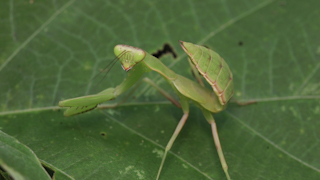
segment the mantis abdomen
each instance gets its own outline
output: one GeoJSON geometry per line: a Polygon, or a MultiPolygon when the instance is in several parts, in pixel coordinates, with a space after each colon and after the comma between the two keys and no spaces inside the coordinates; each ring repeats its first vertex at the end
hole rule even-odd
{"type": "Polygon", "coordinates": [[[221,56],[212,50],[205,47],[185,42],[181,42],[181,46],[188,55],[191,60],[200,73],[212,87],[214,91],[217,95],[221,104],[225,105],[233,95],[233,76],[230,70],[228,65],[221,56]]]}

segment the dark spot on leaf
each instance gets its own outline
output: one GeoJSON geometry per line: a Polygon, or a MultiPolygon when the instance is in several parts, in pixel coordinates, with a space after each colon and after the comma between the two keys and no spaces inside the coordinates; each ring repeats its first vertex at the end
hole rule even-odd
{"type": "Polygon", "coordinates": [[[242,46],[243,44],[242,40],[241,42],[240,40],[238,43],[239,46],[242,46]]]}
{"type": "Polygon", "coordinates": [[[154,53],[152,53],[153,56],[157,58],[161,58],[163,55],[168,54],[170,54],[174,57],[172,58],[176,58],[177,56],[172,47],[167,43],[163,45],[163,48],[154,53]]]}
{"type": "Polygon", "coordinates": [[[105,132],[101,132],[100,135],[102,136],[106,136],[106,133],[105,132]]]}
{"type": "Polygon", "coordinates": [[[49,167],[45,166],[42,164],[42,165],[47,172],[50,176],[52,178],[55,172],[54,170],[49,167]]]}
{"type": "Polygon", "coordinates": [[[269,149],[269,146],[267,146],[267,149],[269,149]]]}
{"type": "Polygon", "coordinates": [[[63,124],[63,122],[60,122],[60,124],[63,124]]]}

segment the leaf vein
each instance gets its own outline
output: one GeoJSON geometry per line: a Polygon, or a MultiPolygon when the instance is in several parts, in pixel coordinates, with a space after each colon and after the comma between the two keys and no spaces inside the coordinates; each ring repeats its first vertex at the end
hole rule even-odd
{"type": "Polygon", "coordinates": [[[4,67],[27,45],[32,40],[49,24],[59,15],[67,8],[72,4],[76,1],[75,0],[71,0],[63,6],[57,11],[42,25],[25,41],[8,57],[0,67],[0,73],[4,67]]]}
{"type": "Polygon", "coordinates": [[[251,131],[262,139],[269,143],[270,144],[274,147],[282,152],[291,158],[304,165],[318,172],[320,172],[320,169],[318,169],[315,167],[309,164],[308,164],[297,157],[293,155],[287,151],[280,147],[276,144],[274,143],[266,137],[255,130],[247,124],[233,114],[228,111],[226,111],[231,117],[239,123],[244,126],[249,130],[251,131]]]}

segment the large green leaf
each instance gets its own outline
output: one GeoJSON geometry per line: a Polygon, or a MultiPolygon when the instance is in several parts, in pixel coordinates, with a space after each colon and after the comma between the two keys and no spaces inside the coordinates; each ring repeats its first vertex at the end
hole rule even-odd
{"type": "MultiPolygon", "coordinates": [[[[114,109],[98,110],[66,119],[57,106],[59,100],[95,93],[108,87],[116,86],[126,77],[118,63],[98,87],[91,79],[109,62],[114,58],[113,47],[117,44],[126,44],[139,47],[151,53],[161,49],[164,43],[169,43],[179,57],[175,60],[169,55],[163,56],[161,60],[179,74],[192,78],[191,71],[186,57],[177,41],[181,40],[207,46],[216,51],[226,60],[234,74],[235,90],[235,98],[242,101],[257,100],[257,104],[246,106],[238,106],[232,102],[224,112],[214,115],[218,125],[219,134],[231,177],[237,179],[320,179],[320,146],[319,142],[320,86],[320,43],[319,35],[320,29],[319,12],[320,0],[300,1],[251,0],[169,1],[61,1],[9,1],[1,2],[0,85],[0,126],[2,131],[16,138],[34,151],[42,163],[56,171],[56,179],[65,179],[60,176],[78,179],[155,179],[164,148],[183,113],[150,87],[143,84],[125,104],[114,109]]],[[[211,135],[210,128],[198,108],[192,105],[189,119],[170,152],[161,175],[161,179],[226,179],[220,164],[211,135]]],[[[160,76],[154,73],[145,74],[173,95],[174,93],[160,76]]]]}
{"type": "Polygon", "coordinates": [[[50,180],[49,176],[41,165],[39,161],[33,152],[29,148],[22,144],[14,138],[0,131],[0,164],[3,169],[9,172],[12,177],[17,180],[21,180],[30,179],[28,180],[37,179],[50,180]]]}

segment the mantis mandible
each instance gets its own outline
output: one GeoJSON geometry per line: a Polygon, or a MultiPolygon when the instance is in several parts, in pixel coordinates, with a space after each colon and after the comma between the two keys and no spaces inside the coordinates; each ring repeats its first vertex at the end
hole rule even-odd
{"type": "Polygon", "coordinates": [[[145,72],[155,71],[161,75],[172,87],[180,99],[180,103],[165,92],[150,80],[148,79],[145,81],[157,89],[168,99],[177,106],[182,108],[183,115],[167,145],[164,153],[156,179],[159,179],[162,167],[163,167],[167,154],[186,121],[189,114],[189,102],[190,100],[201,109],[205,118],[211,126],[213,137],[215,143],[222,167],[228,180],[231,179],[228,172],[228,167],[224,157],[218,135],[216,124],[214,119],[211,113],[217,113],[225,109],[229,100],[233,94],[233,76],[226,62],[215,52],[205,47],[186,42],[180,41],[180,45],[189,57],[196,68],[212,87],[213,91],[201,85],[174,72],[163,64],[160,60],[142,50],[142,49],[126,45],[119,45],[115,46],[114,51],[125,71],[130,71],[130,75],[119,85],[114,88],[109,88],[97,94],[70,99],[58,102],[60,107],[69,107],[64,113],[65,117],[89,111],[95,108],[98,104],[115,98],[133,86],[145,72]]]}

